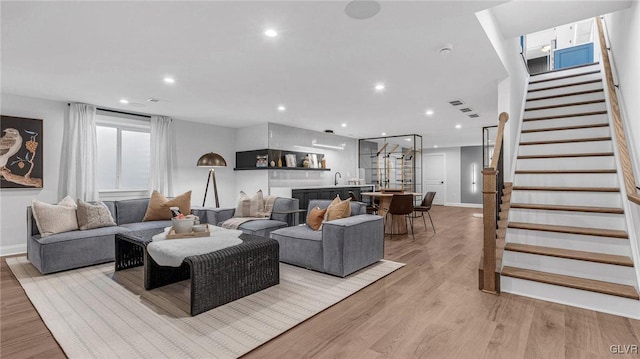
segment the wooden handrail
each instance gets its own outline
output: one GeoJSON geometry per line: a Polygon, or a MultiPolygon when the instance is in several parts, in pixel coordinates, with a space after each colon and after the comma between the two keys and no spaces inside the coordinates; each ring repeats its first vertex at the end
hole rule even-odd
{"type": "Polygon", "coordinates": [[[490,293],[497,294],[497,288],[495,275],[496,265],[496,218],[496,209],[498,204],[497,197],[497,182],[498,168],[504,135],[504,128],[509,117],[506,112],[502,112],[499,116],[499,124],[494,147],[493,155],[490,166],[483,169],[483,223],[484,229],[483,233],[482,280],[481,290],[490,293]]]}
{"type": "Polygon", "coordinates": [[[509,116],[506,112],[502,112],[499,116],[499,124],[497,132],[496,140],[493,155],[494,153],[491,163],[489,167],[496,169],[498,164],[500,151],[501,151],[504,133],[504,129],[505,125],[509,118],[509,116]]]}
{"type": "Polygon", "coordinates": [[[601,57],[604,68],[605,75],[608,91],[611,110],[612,120],[615,131],[616,139],[620,161],[622,167],[623,177],[626,192],[629,200],[640,205],[640,197],[636,188],[636,183],[629,151],[624,130],[623,123],[620,111],[618,97],[615,90],[615,84],[613,78],[612,70],[601,18],[596,16],[596,21],[600,43],[601,57]]]}

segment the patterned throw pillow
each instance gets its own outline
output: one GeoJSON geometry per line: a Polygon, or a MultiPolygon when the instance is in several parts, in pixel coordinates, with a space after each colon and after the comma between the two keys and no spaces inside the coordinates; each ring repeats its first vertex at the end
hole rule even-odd
{"type": "Polygon", "coordinates": [[[66,196],[56,205],[51,204],[34,200],[32,202],[32,207],[33,215],[41,237],[46,237],[54,234],[61,233],[78,229],[78,223],[76,217],[76,205],[74,201],[70,196],[66,196]]]}
{"type": "Polygon", "coordinates": [[[307,221],[306,222],[307,226],[308,226],[315,231],[319,230],[322,228],[323,220],[325,214],[327,210],[328,209],[321,209],[317,206],[311,210],[307,217],[307,221]]]}
{"type": "Polygon", "coordinates": [[[264,217],[264,200],[263,193],[260,189],[254,196],[250,198],[245,192],[241,191],[238,200],[236,209],[233,217],[264,217]]]}
{"type": "Polygon", "coordinates": [[[77,219],[80,230],[85,230],[111,226],[115,226],[116,224],[107,206],[102,202],[88,203],[78,199],[77,207],[77,219]]]}
{"type": "Polygon", "coordinates": [[[191,191],[186,192],[175,197],[170,200],[155,190],[154,190],[151,196],[143,221],[168,220],[172,218],[170,207],[179,207],[181,213],[187,215],[191,213],[191,191]]]}

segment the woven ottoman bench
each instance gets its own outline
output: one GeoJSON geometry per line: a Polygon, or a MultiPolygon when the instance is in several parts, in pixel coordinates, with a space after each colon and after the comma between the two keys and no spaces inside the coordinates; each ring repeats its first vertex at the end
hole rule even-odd
{"type": "Polygon", "coordinates": [[[180,267],[161,266],[148,254],[147,247],[155,234],[163,233],[163,228],[121,233],[115,236],[115,271],[144,265],[144,287],[148,290],[187,279],[191,280],[190,313],[193,316],[259,291],[279,283],[279,246],[277,241],[248,234],[240,234],[241,244],[204,254],[186,257],[180,267]]]}

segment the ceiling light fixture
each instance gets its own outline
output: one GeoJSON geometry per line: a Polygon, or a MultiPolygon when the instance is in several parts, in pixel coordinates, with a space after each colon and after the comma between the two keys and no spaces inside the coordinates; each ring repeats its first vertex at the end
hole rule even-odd
{"type": "Polygon", "coordinates": [[[384,132],[380,134],[383,136],[386,136],[386,133],[384,132]]]}
{"type": "Polygon", "coordinates": [[[432,116],[434,113],[434,111],[430,109],[428,110],[424,113],[428,116],[432,116]]]}
{"type": "Polygon", "coordinates": [[[267,29],[264,33],[265,36],[270,37],[274,37],[278,36],[278,32],[276,30],[272,29],[267,29]]]}
{"type": "Polygon", "coordinates": [[[282,112],[286,111],[286,107],[284,105],[280,105],[277,107],[278,111],[282,112]]]}
{"type": "Polygon", "coordinates": [[[459,124],[458,123],[455,127],[456,129],[460,129],[462,126],[459,124]]]}
{"type": "Polygon", "coordinates": [[[123,104],[127,104],[130,102],[126,99],[120,99],[119,102],[123,104]]]}
{"type": "Polygon", "coordinates": [[[541,47],[541,51],[547,53],[549,52],[551,48],[550,45],[545,45],[541,47]]]}
{"type": "Polygon", "coordinates": [[[438,148],[438,145],[435,145],[432,147],[437,148],[438,148]]]}
{"type": "Polygon", "coordinates": [[[405,138],[405,141],[409,141],[408,142],[413,140],[410,138],[405,138]]]}
{"type": "Polygon", "coordinates": [[[164,76],[163,81],[168,84],[173,84],[175,83],[175,79],[170,77],[165,77],[164,76]]]}
{"type": "Polygon", "coordinates": [[[377,83],[379,84],[376,84],[374,88],[375,88],[376,91],[380,92],[384,90],[385,89],[385,85],[381,83],[377,83]]]}
{"type": "Polygon", "coordinates": [[[353,0],[346,5],[345,10],[346,15],[353,19],[362,20],[368,19],[373,17],[379,13],[381,6],[377,1],[367,0],[353,0]]]}
{"type": "Polygon", "coordinates": [[[346,123],[342,123],[341,125],[343,128],[348,126],[347,125],[346,123]]]}

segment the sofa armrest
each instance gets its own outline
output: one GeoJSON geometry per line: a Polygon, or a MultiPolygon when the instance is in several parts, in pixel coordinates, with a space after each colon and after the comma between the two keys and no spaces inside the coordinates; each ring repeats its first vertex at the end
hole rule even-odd
{"type": "Polygon", "coordinates": [[[223,222],[228,219],[232,218],[235,212],[235,208],[214,208],[206,207],[201,209],[206,212],[206,221],[211,224],[216,225],[221,222],[223,222]]]}
{"type": "Polygon", "coordinates": [[[323,236],[323,266],[325,272],[343,277],[355,271],[374,263],[383,258],[384,254],[384,226],[382,217],[375,215],[363,214],[324,223],[322,228],[323,236]]]}

